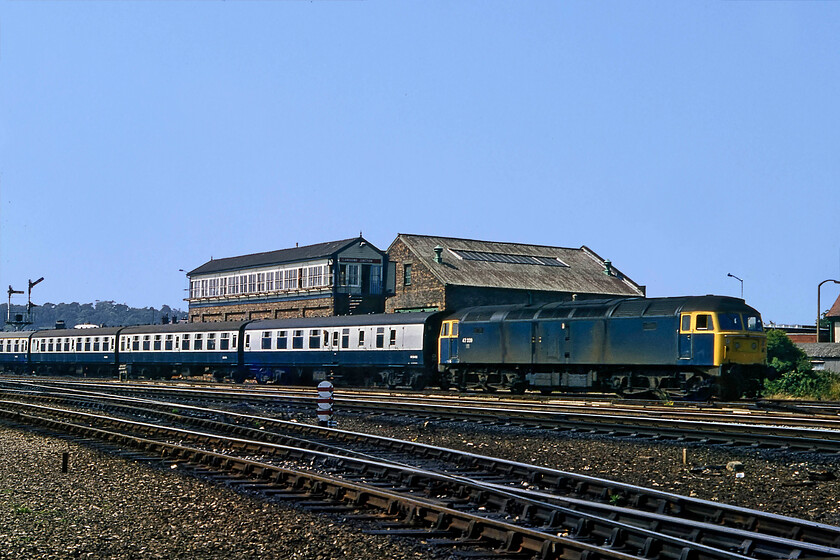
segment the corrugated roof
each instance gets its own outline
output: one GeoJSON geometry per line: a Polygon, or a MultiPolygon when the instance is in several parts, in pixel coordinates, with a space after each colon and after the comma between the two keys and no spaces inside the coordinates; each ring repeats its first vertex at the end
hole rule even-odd
{"type": "Polygon", "coordinates": [[[809,358],[840,358],[840,343],[797,343],[797,346],[802,349],[809,358]]]}
{"type": "Polygon", "coordinates": [[[187,276],[249,268],[310,260],[328,257],[342,250],[351,244],[361,241],[368,242],[361,237],[327,242],[305,246],[219,259],[213,259],[188,273],[187,276]]]}
{"type": "Polygon", "coordinates": [[[638,296],[644,295],[643,288],[612,267],[612,275],[605,274],[604,259],[585,246],[578,249],[513,243],[494,242],[466,239],[406,234],[399,234],[395,243],[400,239],[412,252],[442,283],[449,285],[564,292],[638,296]],[[436,245],[443,248],[441,264],[434,261],[436,245]]]}

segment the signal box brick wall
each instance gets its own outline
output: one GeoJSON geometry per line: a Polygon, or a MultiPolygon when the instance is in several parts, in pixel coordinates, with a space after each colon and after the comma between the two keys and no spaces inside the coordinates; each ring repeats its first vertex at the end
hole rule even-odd
{"type": "Polygon", "coordinates": [[[213,306],[189,309],[189,322],[210,322],[248,320],[311,317],[325,317],[332,316],[334,311],[331,297],[325,297],[316,299],[274,302],[261,304],[249,303],[237,305],[213,306]]]}

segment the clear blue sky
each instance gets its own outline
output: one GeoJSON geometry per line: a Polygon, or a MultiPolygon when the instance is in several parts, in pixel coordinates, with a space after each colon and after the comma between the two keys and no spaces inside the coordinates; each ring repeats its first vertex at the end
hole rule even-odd
{"type": "MultiPolygon", "coordinates": [[[[132,305],[186,307],[184,273],[211,259],[352,237],[360,233],[383,250],[401,232],[574,247],[588,245],[656,296],[716,293],[739,296],[740,284],[726,273],[742,277],[747,301],[776,323],[813,323],[818,282],[840,275],[840,2],[517,2],[263,1],[28,2],[0,0],[0,286],[25,290],[27,279],[47,278],[32,291],[34,303],[111,300],[132,305]]],[[[823,310],[832,305],[840,286],[823,287],[823,310]]]]}

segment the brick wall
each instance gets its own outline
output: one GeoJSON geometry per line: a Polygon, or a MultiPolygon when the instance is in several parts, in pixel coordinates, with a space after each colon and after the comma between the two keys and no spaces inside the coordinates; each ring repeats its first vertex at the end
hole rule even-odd
{"type": "Polygon", "coordinates": [[[245,303],[233,305],[194,308],[189,311],[189,322],[205,322],[284,318],[313,317],[324,317],[333,315],[332,297],[314,299],[263,303],[245,303]]]}
{"type": "Polygon", "coordinates": [[[411,252],[399,238],[388,251],[389,261],[396,263],[395,284],[395,293],[385,301],[385,312],[390,313],[403,309],[436,307],[444,310],[445,298],[445,287],[438,280],[411,252]],[[411,283],[408,287],[404,283],[404,267],[407,263],[411,265],[411,283]]]}

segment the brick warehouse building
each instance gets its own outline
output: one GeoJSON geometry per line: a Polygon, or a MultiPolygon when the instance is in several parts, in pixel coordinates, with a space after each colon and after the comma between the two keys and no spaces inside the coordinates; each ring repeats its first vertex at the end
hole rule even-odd
{"type": "Polygon", "coordinates": [[[426,310],[455,310],[477,305],[496,304],[529,304],[620,296],[629,297],[644,297],[645,290],[587,247],[577,249],[418,235],[400,234],[387,250],[394,281],[394,294],[386,299],[385,312],[400,312],[426,310]]]}
{"type": "Polygon", "coordinates": [[[189,321],[199,322],[339,315],[382,312],[384,308],[384,276],[387,256],[360,236],[356,238],[220,259],[213,259],[188,273],[189,283],[189,321]]]}

